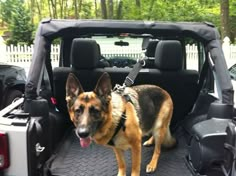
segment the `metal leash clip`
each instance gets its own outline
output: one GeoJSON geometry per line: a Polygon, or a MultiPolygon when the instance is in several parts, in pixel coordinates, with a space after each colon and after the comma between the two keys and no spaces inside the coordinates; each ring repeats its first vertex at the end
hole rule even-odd
{"type": "Polygon", "coordinates": [[[126,88],[126,84],[125,86],[124,82],[122,86],[118,84],[117,83],[113,89],[113,91],[118,93],[121,94],[123,93],[125,88],[126,88]]]}

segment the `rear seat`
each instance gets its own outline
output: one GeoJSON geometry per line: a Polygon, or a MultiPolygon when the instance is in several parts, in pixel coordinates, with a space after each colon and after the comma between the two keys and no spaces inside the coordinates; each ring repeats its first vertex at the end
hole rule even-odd
{"type": "Polygon", "coordinates": [[[71,48],[71,67],[58,67],[54,68],[53,72],[54,88],[54,95],[57,101],[58,108],[60,112],[67,114],[67,110],[65,98],[66,93],[65,90],[66,81],[69,73],[73,73],[77,76],[85,91],[92,91],[95,86],[97,81],[100,76],[104,71],[102,68],[97,68],[101,55],[100,55],[98,46],[95,40],[77,38],[73,40],[71,48]]]}
{"type": "Polygon", "coordinates": [[[154,62],[155,60],[155,53],[156,47],[159,41],[153,40],[154,41],[149,41],[148,45],[146,49],[145,55],[146,63],[144,67],[145,68],[155,68],[154,62]]]}
{"type": "Polygon", "coordinates": [[[155,58],[155,53],[156,47],[159,41],[153,40],[154,41],[149,41],[148,45],[146,49],[145,56],[149,57],[147,58],[153,58],[151,59],[155,58]]]}
{"type": "Polygon", "coordinates": [[[173,113],[172,123],[175,124],[183,119],[186,114],[190,111],[197,97],[198,91],[198,85],[199,73],[195,70],[183,70],[183,52],[182,46],[180,42],[176,40],[163,40],[158,43],[156,48],[155,57],[155,65],[157,69],[152,71],[152,77],[156,80],[156,84],[163,88],[169,92],[173,100],[174,104],[174,115],[173,113]]]}
{"type": "MultiPolygon", "coordinates": [[[[152,84],[160,86],[169,92],[173,100],[174,104],[173,124],[175,124],[184,117],[191,108],[196,98],[198,77],[198,72],[193,70],[182,70],[183,62],[183,56],[180,41],[168,40],[170,41],[160,41],[156,47],[155,58],[155,68],[150,69],[146,68],[141,69],[135,81],[135,85],[146,84],[152,84]]],[[[116,84],[123,84],[124,79],[132,69],[130,68],[113,68],[109,67],[101,68],[97,68],[98,62],[100,55],[96,41],[84,39],[74,39],[72,44],[71,55],[71,60],[72,68],[61,68],[59,67],[54,69],[54,76],[55,96],[57,100],[59,110],[64,113],[67,113],[65,98],[65,86],[67,77],[70,72],[73,72],[79,79],[85,91],[89,91],[93,90],[99,77],[101,76],[103,72],[107,72],[110,74],[113,86],[116,84]]]]}

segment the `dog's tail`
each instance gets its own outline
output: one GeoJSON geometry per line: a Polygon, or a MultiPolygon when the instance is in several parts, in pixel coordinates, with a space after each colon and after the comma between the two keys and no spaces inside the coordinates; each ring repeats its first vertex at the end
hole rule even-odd
{"type": "Polygon", "coordinates": [[[169,128],[168,126],[164,140],[162,144],[165,148],[172,148],[176,146],[176,140],[172,135],[169,128]]]}

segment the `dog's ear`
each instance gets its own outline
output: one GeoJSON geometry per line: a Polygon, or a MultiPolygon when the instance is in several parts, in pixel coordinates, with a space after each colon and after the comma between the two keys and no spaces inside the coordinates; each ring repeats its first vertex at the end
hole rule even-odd
{"type": "Polygon", "coordinates": [[[104,97],[111,95],[112,86],[111,81],[109,74],[105,72],[99,79],[95,88],[94,91],[98,96],[106,96],[104,97]]]}
{"type": "Polygon", "coordinates": [[[68,76],[66,84],[66,99],[67,103],[71,104],[76,97],[83,92],[84,92],[84,91],[79,81],[73,73],[70,73],[68,76]]]}

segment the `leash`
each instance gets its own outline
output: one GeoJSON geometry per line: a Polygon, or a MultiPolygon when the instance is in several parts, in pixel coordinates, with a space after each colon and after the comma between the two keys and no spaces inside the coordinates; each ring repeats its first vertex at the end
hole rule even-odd
{"type": "MultiPolygon", "coordinates": [[[[144,59],[140,59],[134,66],[130,73],[129,74],[126,78],[122,86],[118,84],[117,83],[113,90],[113,91],[118,93],[119,94],[123,96],[127,103],[128,102],[133,103],[129,95],[128,94],[124,94],[124,91],[126,87],[129,87],[134,84],[134,81],[142,67],[145,66],[145,61],[144,59]]],[[[124,132],[125,130],[125,122],[127,118],[126,117],[126,111],[124,111],[121,116],[121,118],[117,126],[113,135],[110,140],[109,139],[108,145],[114,146],[114,138],[120,130],[122,128],[124,132]]]]}
{"type": "Polygon", "coordinates": [[[128,75],[129,76],[126,76],[125,80],[123,84],[123,85],[116,84],[113,90],[115,92],[120,93],[118,94],[123,94],[125,88],[128,87],[129,87],[134,84],[134,82],[139,72],[142,68],[143,67],[144,67],[146,63],[144,59],[139,59],[136,64],[135,64],[133,68],[128,75]]]}

